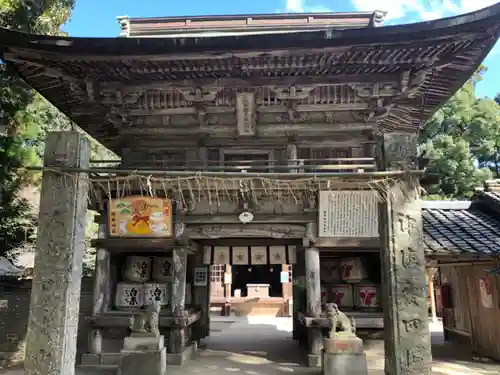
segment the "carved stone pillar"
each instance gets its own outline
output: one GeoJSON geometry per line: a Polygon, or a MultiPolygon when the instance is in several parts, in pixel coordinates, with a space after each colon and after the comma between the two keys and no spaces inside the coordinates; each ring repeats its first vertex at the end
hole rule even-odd
{"type": "MultiPolygon", "coordinates": [[[[320,275],[320,260],[319,249],[314,246],[314,237],[316,237],[316,226],[310,223],[307,228],[308,238],[304,240],[305,252],[305,267],[306,289],[306,313],[308,317],[321,317],[321,298],[320,275]]],[[[312,328],[308,328],[308,359],[310,367],[317,367],[321,366],[321,352],[323,345],[322,329],[312,328]]]]}
{"type": "MultiPolygon", "coordinates": [[[[32,285],[30,311],[26,341],[25,370],[28,375],[73,375],[75,371],[75,364],[83,258],[85,250],[84,242],[88,192],[89,186],[88,177],[82,173],[66,175],[46,170],[43,174],[40,204],[37,245],[35,258],[36,268],[32,285]]],[[[44,166],[51,167],[89,168],[90,144],[83,134],[76,132],[54,132],[48,134],[46,141],[46,149],[44,157],[44,166]]]]}
{"type": "MultiPolygon", "coordinates": [[[[385,357],[385,374],[390,375],[430,375],[432,362],[429,327],[426,284],[425,257],[423,245],[423,235],[421,205],[419,194],[419,180],[409,175],[389,185],[385,203],[380,203],[379,219],[384,297],[385,357]]],[[[410,170],[416,168],[416,134],[391,133],[385,135],[380,139],[377,160],[379,167],[390,170],[410,170]]]]}

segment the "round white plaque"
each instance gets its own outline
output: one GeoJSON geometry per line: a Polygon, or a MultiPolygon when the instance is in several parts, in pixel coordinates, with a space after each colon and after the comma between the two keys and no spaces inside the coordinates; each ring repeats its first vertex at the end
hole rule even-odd
{"type": "Polygon", "coordinates": [[[245,211],[247,212],[242,212],[239,216],[239,220],[243,223],[247,223],[251,222],[254,218],[254,216],[251,212],[245,211]]]}

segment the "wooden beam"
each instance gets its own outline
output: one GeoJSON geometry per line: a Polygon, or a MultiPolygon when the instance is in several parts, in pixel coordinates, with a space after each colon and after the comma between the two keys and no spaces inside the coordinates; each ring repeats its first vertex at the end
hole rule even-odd
{"type": "Polygon", "coordinates": [[[101,91],[110,91],[122,90],[126,91],[147,90],[163,90],[177,88],[215,87],[220,88],[226,87],[233,88],[258,87],[285,87],[293,85],[303,86],[304,85],[315,85],[327,86],[343,84],[355,85],[376,82],[383,84],[398,84],[400,80],[400,74],[392,73],[385,73],[381,74],[348,74],[317,76],[300,76],[286,77],[280,76],[272,77],[232,78],[205,79],[185,80],[158,80],[147,82],[139,80],[135,81],[123,82],[115,81],[105,82],[100,85],[101,91]]]}
{"type": "MultiPolygon", "coordinates": [[[[333,132],[361,132],[365,130],[373,130],[372,125],[361,123],[337,123],[329,124],[325,123],[297,124],[263,124],[257,125],[257,135],[264,137],[280,137],[292,133],[308,135],[315,133],[319,135],[326,134],[333,132]]],[[[171,126],[165,127],[141,127],[125,128],[120,130],[120,135],[148,135],[155,136],[168,135],[207,134],[213,136],[236,136],[237,128],[233,125],[214,125],[216,126],[192,127],[175,127],[171,126]]]]}
{"type": "MultiPolygon", "coordinates": [[[[161,116],[184,115],[196,115],[198,110],[194,107],[184,107],[180,108],[158,109],[153,110],[147,109],[117,109],[118,114],[131,116],[161,116]]],[[[349,104],[324,104],[302,105],[297,105],[296,112],[322,112],[345,111],[367,110],[369,104],[363,103],[351,103],[349,104]]],[[[204,109],[206,114],[217,114],[236,113],[236,107],[222,107],[208,106],[204,109]]],[[[276,105],[272,106],[261,106],[257,107],[257,112],[264,113],[287,113],[288,109],[286,106],[276,105]]],[[[78,107],[77,107],[73,113],[78,113],[78,107]]]]}

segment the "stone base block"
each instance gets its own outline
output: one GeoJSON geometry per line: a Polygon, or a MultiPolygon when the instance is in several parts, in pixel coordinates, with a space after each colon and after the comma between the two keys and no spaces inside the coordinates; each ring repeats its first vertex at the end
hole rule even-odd
{"type": "Polygon", "coordinates": [[[123,350],[128,351],[156,351],[160,350],[164,348],[164,336],[154,337],[156,336],[132,336],[124,338],[123,350]]]}
{"type": "Polygon", "coordinates": [[[111,365],[117,366],[119,362],[120,358],[120,353],[101,353],[97,354],[91,353],[84,353],[81,358],[81,365],[88,366],[97,366],[101,365],[108,366],[113,366],[111,365]]]}
{"type": "Polygon", "coordinates": [[[162,348],[161,350],[153,351],[128,351],[124,350],[120,353],[121,355],[117,375],[135,375],[139,374],[158,375],[166,375],[166,348],[162,348]]]}
{"type": "Polygon", "coordinates": [[[168,365],[182,366],[185,363],[189,360],[193,358],[196,352],[198,347],[197,342],[192,342],[189,346],[185,347],[182,353],[167,353],[166,356],[166,360],[168,365]]]}
{"type": "Polygon", "coordinates": [[[321,367],[322,360],[321,355],[318,355],[308,354],[308,367],[321,367]]]}
{"type": "Polygon", "coordinates": [[[323,348],[325,352],[330,353],[363,353],[363,343],[362,339],[354,335],[338,335],[332,339],[325,338],[323,341],[323,348]]]}
{"type": "Polygon", "coordinates": [[[368,375],[368,367],[365,353],[328,353],[323,350],[322,357],[323,357],[322,364],[322,375],[368,375]]]}

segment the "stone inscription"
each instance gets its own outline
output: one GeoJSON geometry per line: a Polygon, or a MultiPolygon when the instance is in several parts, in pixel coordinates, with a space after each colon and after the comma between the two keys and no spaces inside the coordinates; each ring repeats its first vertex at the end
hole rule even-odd
{"type": "Polygon", "coordinates": [[[390,197],[391,201],[389,207],[389,226],[393,226],[389,231],[392,235],[384,255],[384,263],[388,273],[388,307],[392,310],[391,338],[386,344],[386,349],[391,353],[388,357],[387,375],[430,375],[432,361],[430,347],[430,341],[427,305],[425,267],[425,258],[422,239],[423,233],[421,211],[421,205],[416,188],[414,194],[412,189],[413,183],[410,179],[405,187],[409,190],[404,194],[400,191],[400,187],[394,186],[390,197]]]}

